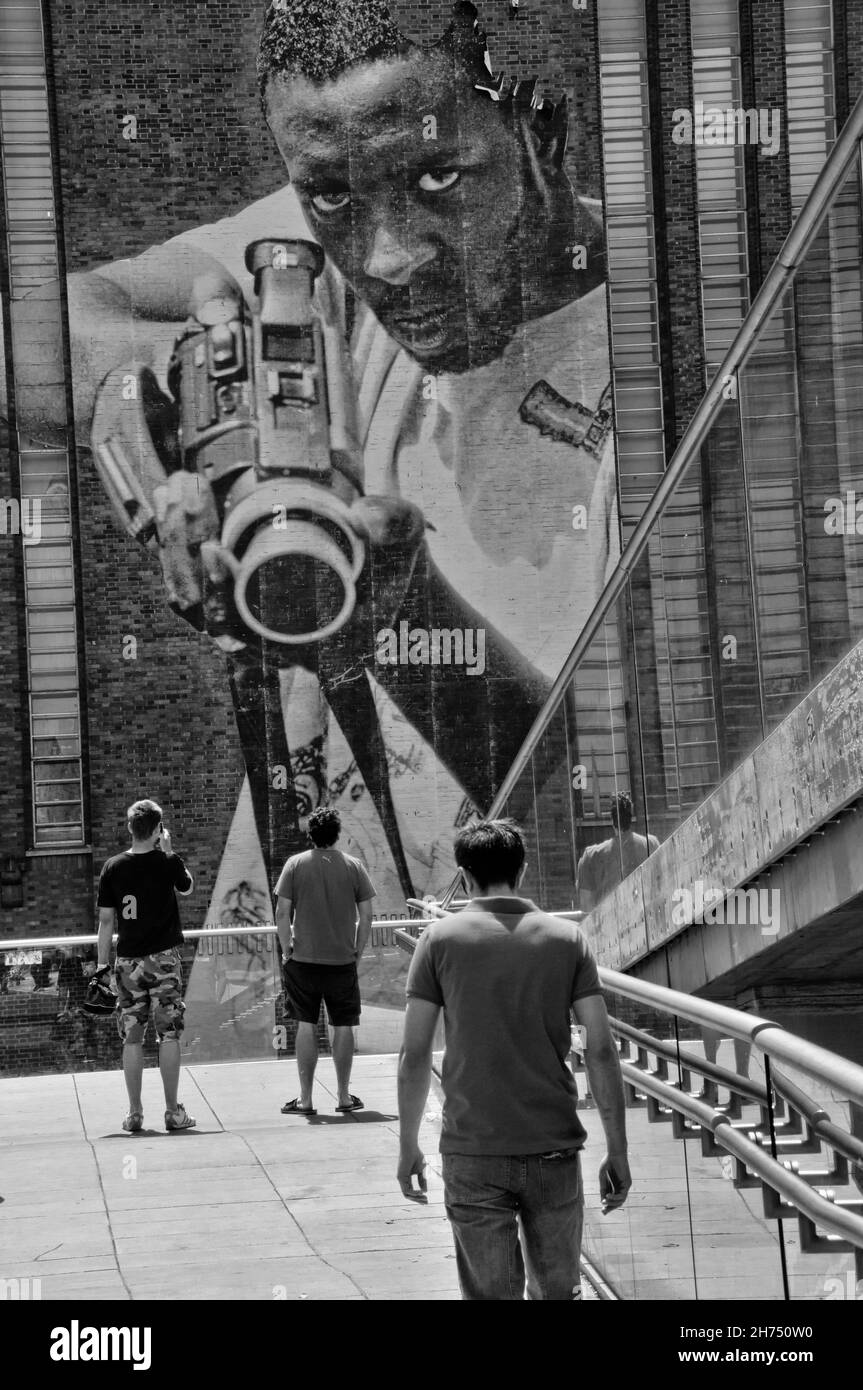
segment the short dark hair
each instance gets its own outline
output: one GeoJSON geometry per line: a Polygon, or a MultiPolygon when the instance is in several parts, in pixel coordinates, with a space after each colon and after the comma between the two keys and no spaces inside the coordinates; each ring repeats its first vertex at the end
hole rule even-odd
{"type": "Polygon", "coordinates": [[[315,847],[325,848],[334,844],[340,835],[341,823],[339,812],[335,809],[330,807],[322,807],[313,811],[308,820],[308,833],[315,847]]]}
{"type": "MultiPolygon", "coordinates": [[[[333,80],[350,67],[382,59],[419,53],[436,54],[451,62],[477,89],[505,107],[518,85],[517,79],[505,80],[502,72],[496,79],[488,63],[487,34],[481,29],[476,6],[469,0],[457,0],[451,4],[449,24],[437,41],[421,44],[404,33],[391,14],[387,0],[271,0],[265,15],[257,58],[257,77],[265,113],[268,84],[273,78],[299,76],[318,84],[333,80]]],[[[533,100],[535,80],[530,80],[520,98],[533,100]]]]}
{"type": "Polygon", "coordinates": [[[409,45],[391,16],[386,0],[273,0],[266,13],[257,60],[258,79],[263,101],[269,80],[280,75],[301,76],[318,83],[332,79],[351,66],[404,51],[409,45]]]}
{"type": "Polygon", "coordinates": [[[147,839],[161,823],[163,812],[157,803],[150,799],[142,799],[132,804],[127,810],[127,820],[133,837],[138,840],[147,839]]]}
{"type": "Polygon", "coordinates": [[[611,822],[617,828],[624,831],[629,829],[633,820],[633,804],[630,796],[626,791],[613,796],[610,811],[611,822]]]}
{"type": "Polygon", "coordinates": [[[265,15],[257,58],[257,75],[263,115],[268,119],[268,89],[272,81],[299,76],[318,85],[335,80],[341,73],[357,65],[420,53],[441,59],[463,77],[475,95],[493,101],[496,109],[506,120],[529,118],[543,145],[557,141],[558,163],[563,160],[569,119],[566,95],[556,102],[546,96],[540,100],[535,94],[536,78],[524,80],[491,71],[486,33],[482,30],[474,0],[457,0],[452,4],[450,22],[438,41],[423,45],[406,35],[393,19],[386,0],[271,0],[265,15]]]}
{"type": "Polygon", "coordinates": [[[505,882],[514,888],[525,859],[525,846],[519,827],[510,818],[490,821],[479,821],[464,827],[458,834],[454,842],[455,862],[461,868],[466,869],[483,889],[494,883],[505,882]]]}

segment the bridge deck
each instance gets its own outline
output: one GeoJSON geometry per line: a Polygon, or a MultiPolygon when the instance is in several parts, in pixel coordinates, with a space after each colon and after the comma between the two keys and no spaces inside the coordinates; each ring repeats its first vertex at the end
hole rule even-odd
{"type": "MultiPolygon", "coordinates": [[[[317,1118],[281,1115],[280,1105],[298,1092],[293,1060],[200,1064],[184,1067],[180,1094],[199,1128],[172,1136],[163,1131],[159,1072],[148,1068],[144,1081],[145,1131],[135,1136],[121,1131],[126,1093],[118,1071],[0,1079],[0,1280],[39,1279],[41,1299],[456,1300],[459,1296],[450,1230],[444,1214],[438,1152],[439,1099],[431,1093],[421,1140],[429,1161],[429,1204],[406,1202],[397,1187],[396,1057],[357,1056],[351,1085],[367,1107],[355,1115],[337,1116],[333,1062],[322,1058],[316,1084],[317,1118]]],[[[669,1124],[649,1125],[644,1109],[628,1111],[634,1189],[624,1211],[603,1219],[598,1213],[597,1170],[605,1148],[598,1114],[588,1108],[584,1173],[586,1204],[585,1252],[629,1299],[781,1299],[777,1223],[764,1220],[759,1191],[736,1191],[727,1162],[701,1157],[699,1144],[674,1141],[669,1124]]],[[[786,1222],[786,1241],[795,1298],[824,1298],[828,1275],[846,1276],[854,1257],[840,1253],[800,1258],[795,1223],[786,1222]]],[[[585,1279],[584,1297],[596,1297],[585,1279]]]]}
{"type": "Polygon", "coordinates": [[[428,1206],[406,1202],[396,1187],[395,1057],[357,1057],[351,1085],[367,1107],[353,1115],[337,1115],[333,1062],[322,1058],[316,1083],[316,1119],[280,1115],[280,1105],[297,1093],[295,1064],[274,1062],[202,1065],[184,1068],[180,1096],[199,1125],[193,1132],[165,1134],[158,1072],[147,1069],[144,1082],[145,1130],[134,1136],[121,1131],[125,1094],[121,1074],[107,1072],[0,1080],[1,1278],[40,1279],[42,1299],[458,1299],[457,1274],[436,1164],[438,1103],[431,1096],[422,1141],[430,1159],[428,1206]]]}

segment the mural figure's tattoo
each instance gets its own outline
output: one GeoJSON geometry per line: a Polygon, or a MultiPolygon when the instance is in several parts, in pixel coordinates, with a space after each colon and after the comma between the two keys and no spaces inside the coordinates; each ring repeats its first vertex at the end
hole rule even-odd
{"type": "Polygon", "coordinates": [[[294,750],[291,754],[292,781],[298,816],[304,818],[324,802],[326,786],[326,768],[323,735],[317,735],[309,743],[294,750]]]}
{"type": "Polygon", "coordinates": [[[519,407],[519,415],[523,422],[536,426],[542,435],[582,448],[596,458],[600,458],[613,424],[611,389],[610,384],[603,392],[596,412],[577,402],[570,402],[545,380],[539,380],[527,394],[519,407]]]}
{"type": "Polygon", "coordinates": [[[271,918],[271,910],[269,900],[265,893],[244,880],[238,883],[223,896],[217,920],[221,926],[253,926],[258,923],[267,923],[271,918]]]}
{"type": "Polygon", "coordinates": [[[466,796],[462,801],[455,816],[454,827],[457,830],[468,824],[471,820],[481,818],[481,813],[476,805],[466,796]]]}
{"type": "Polygon", "coordinates": [[[356,681],[364,676],[367,665],[375,660],[375,651],[361,656],[341,673],[321,682],[321,687],[324,694],[349,681],[356,681]]]}

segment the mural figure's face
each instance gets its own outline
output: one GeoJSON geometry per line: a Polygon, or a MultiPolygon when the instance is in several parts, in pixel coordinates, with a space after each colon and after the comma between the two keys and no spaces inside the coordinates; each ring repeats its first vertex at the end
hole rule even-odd
{"type": "Polygon", "coordinates": [[[358,66],[325,85],[292,78],[270,83],[269,120],[310,225],[333,262],[395,340],[430,371],[461,371],[496,358],[524,317],[525,277],[542,276],[545,219],[539,161],[529,159],[520,137],[489,98],[475,92],[468,79],[429,54],[417,53],[358,66]]]}

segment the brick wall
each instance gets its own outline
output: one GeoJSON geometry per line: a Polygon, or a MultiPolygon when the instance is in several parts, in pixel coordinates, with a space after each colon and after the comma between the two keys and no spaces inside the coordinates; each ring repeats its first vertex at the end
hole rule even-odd
{"type": "MultiPolygon", "coordinates": [[[[0,855],[22,856],[28,844],[29,817],[24,776],[24,749],[26,731],[23,716],[23,697],[26,686],[21,606],[13,601],[22,582],[21,538],[0,532],[0,639],[0,701],[2,736],[0,740],[0,855]]],[[[19,495],[11,451],[0,443],[0,499],[9,500],[19,495]]]]}
{"type": "MultiPolygon", "coordinates": [[[[137,8],[106,0],[49,0],[61,162],[62,211],[68,269],[74,270],[138,251],[184,229],[224,216],[280,186],[283,169],[259,110],[253,67],[262,3],[179,0],[137,8]],[[123,119],[130,114],[138,120],[138,140],[123,139],[123,119]]],[[[196,868],[200,885],[212,882],[243,772],[221,657],[166,610],[156,563],[133,548],[116,527],[85,454],[78,466],[94,867],[125,842],[121,813],[131,796],[149,792],[169,807],[177,846],[196,868]],[[139,641],[136,660],[123,660],[122,645],[127,634],[139,641]]],[[[653,135],[660,149],[661,215],[668,244],[667,298],[663,298],[666,405],[673,448],[703,391],[692,148],[672,143],[670,111],[692,103],[687,0],[660,0],[649,8],[658,34],[655,80],[664,119],[653,135]]],[[[539,76],[544,91],[569,94],[573,115],[568,164],[580,191],[600,193],[600,165],[593,7],[575,12],[568,0],[525,0],[514,22],[504,0],[489,0],[480,10],[495,70],[539,76]]],[[[750,0],[746,8],[753,40],[746,75],[759,104],[782,104],[781,25],[774,0],[750,0]]],[[[748,171],[759,211],[757,256],[766,269],[788,226],[787,186],[781,160],[755,159],[748,171]]],[[[0,747],[0,843],[24,834],[19,760],[5,739],[0,747]]],[[[842,48],[851,100],[863,81],[863,10],[837,0],[837,47],[842,48]]],[[[441,0],[394,0],[393,11],[407,33],[426,42],[439,37],[451,8],[441,0]]],[[[92,913],[91,887],[74,872],[68,879],[75,914],[92,913]]],[[[644,637],[652,626],[647,592],[634,586],[634,629],[644,637]]],[[[0,692],[16,710],[15,663],[3,660],[0,692]]],[[[0,610],[0,640],[17,647],[20,620],[0,610]]],[[[640,696],[646,714],[656,707],[646,648],[640,696]]],[[[207,906],[204,886],[183,906],[187,922],[201,920],[207,906]]],[[[563,883],[570,871],[563,849],[552,873],[563,883]]],[[[45,895],[43,917],[56,917],[62,902],[45,895]]],[[[7,580],[11,551],[0,548],[0,579],[7,580]]],[[[726,477],[724,500],[730,517],[735,508],[726,477]]],[[[566,813],[566,799],[560,790],[553,814],[566,813]]],[[[28,922],[37,901],[28,882],[28,922]]]]}
{"type": "MultiPolygon", "coordinates": [[[[284,170],[259,109],[254,64],[263,6],[259,3],[202,4],[197,0],[181,0],[133,11],[110,0],[50,0],[50,17],[66,261],[70,272],[138,252],[188,228],[223,217],[280,186],[284,170]],[[137,119],[137,140],[123,139],[124,116],[137,119]]],[[[118,531],[87,452],[79,449],[77,463],[90,794],[94,878],[102,861],[127,843],[122,813],[133,796],[150,794],[164,804],[178,849],[196,870],[197,894],[182,905],[187,924],[202,922],[243,773],[222,659],[207,639],[197,636],[166,609],[158,564],[135,547],[118,531]],[[137,640],[136,659],[123,659],[124,638],[137,640]]],[[[596,196],[600,187],[593,14],[575,11],[567,0],[527,4],[513,23],[506,5],[496,0],[480,9],[495,69],[540,78],[540,88],[555,98],[566,92],[572,109],[568,167],[579,191],[596,196]]],[[[438,38],[448,23],[451,6],[438,0],[395,4],[396,17],[409,36],[428,42],[438,38]]],[[[75,912],[92,920],[92,884],[77,882],[75,912]]],[[[45,917],[53,916],[56,904],[45,902],[45,917]]]]}

